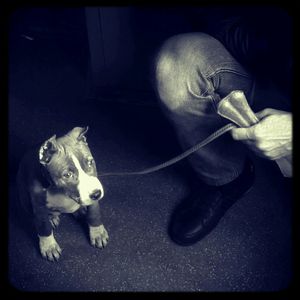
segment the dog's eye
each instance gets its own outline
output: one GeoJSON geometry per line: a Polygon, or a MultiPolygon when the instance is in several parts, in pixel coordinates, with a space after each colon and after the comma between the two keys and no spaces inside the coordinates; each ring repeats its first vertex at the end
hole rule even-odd
{"type": "Polygon", "coordinates": [[[63,172],[63,177],[67,179],[71,178],[73,175],[74,174],[70,171],[67,171],[63,172]]]}

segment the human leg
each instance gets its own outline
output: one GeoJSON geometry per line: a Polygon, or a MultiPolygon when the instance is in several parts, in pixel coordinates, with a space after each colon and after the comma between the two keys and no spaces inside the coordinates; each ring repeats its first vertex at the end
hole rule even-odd
{"type": "MultiPolygon", "coordinates": [[[[178,35],[171,38],[164,44],[158,54],[155,67],[156,73],[156,86],[161,105],[164,112],[173,125],[183,149],[191,147],[224,125],[226,121],[217,114],[216,109],[219,101],[233,90],[243,90],[252,105],[253,78],[238,64],[221,43],[208,35],[200,33],[178,35]]],[[[230,135],[226,134],[198,151],[190,157],[191,164],[199,178],[196,193],[175,209],[170,222],[169,233],[173,241],[181,245],[190,245],[200,240],[212,230],[232,204],[248,190],[252,184],[254,176],[253,165],[246,160],[246,155],[242,145],[233,141],[230,135]]]]}
{"type": "MultiPolygon", "coordinates": [[[[250,102],[253,84],[253,79],[244,69],[229,53],[222,44],[207,34],[197,33],[179,35],[171,38],[163,45],[158,55],[156,63],[156,76],[157,90],[164,112],[175,128],[179,141],[184,149],[191,147],[224,125],[226,121],[215,112],[218,102],[232,90],[243,90],[250,102]]],[[[245,157],[245,152],[242,145],[233,141],[230,135],[226,135],[206,146],[190,157],[191,164],[201,179],[208,184],[219,186],[232,181],[241,174],[245,157]]]]}

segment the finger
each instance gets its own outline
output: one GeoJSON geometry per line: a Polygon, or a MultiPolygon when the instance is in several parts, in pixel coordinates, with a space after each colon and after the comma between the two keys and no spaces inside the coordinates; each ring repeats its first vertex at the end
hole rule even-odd
{"type": "Polygon", "coordinates": [[[231,131],[231,132],[233,139],[238,140],[254,140],[255,138],[253,131],[253,127],[248,127],[250,128],[233,128],[231,131]]]}
{"type": "Polygon", "coordinates": [[[265,117],[270,115],[282,113],[283,111],[278,110],[270,108],[267,108],[259,112],[255,113],[255,115],[259,118],[257,119],[261,119],[265,117]]]}
{"type": "Polygon", "coordinates": [[[276,160],[279,156],[279,158],[286,155],[287,150],[283,147],[274,148],[268,149],[264,149],[258,148],[256,143],[252,142],[245,142],[244,140],[244,143],[246,143],[250,150],[254,152],[257,156],[273,160],[275,159],[276,160]]]}
{"type": "Polygon", "coordinates": [[[254,114],[259,118],[257,119],[261,119],[271,114],[272,109],[266,108],[267,109],[263,109],[263,110],[256,113],[254,114]]]}
{"type": "Polygon", "coordinates": [[[277,152],[281,151],[280,152],[284,151],[287,152],[287,143],[283,144],[279,143],[280,142],[268,141],[263,141],[259,140],[253,145],[259,150],[263,152],[270,152],[272,151],[277,152]]]}
{"type": "Polygon", "coordinates": [[[282,153],[287,153],[288,151],[286,145],[279,145],[273,146],[275,145],[268,145],[270,146],[266,146],[263,151],[267,152],[271,152],[271,151],[275,153],[275,152],[282,153]]]}
{"type": "Polygon", "coordinates": [[[264,153],[264,154],[267,158],[271,160],[275,160],[280,158],[286,155],[286,150],[282,148],[273,150],[265,152],[264,153]]]}
{"type": "Polygon", "coordinates": [[[267,150],[271,150],[275,147],[269,147],[271,146],[267,143],[260,140],[243,140],[242,142],[248,146],[251,150],[259,152],[263,152],[267,150]]]}

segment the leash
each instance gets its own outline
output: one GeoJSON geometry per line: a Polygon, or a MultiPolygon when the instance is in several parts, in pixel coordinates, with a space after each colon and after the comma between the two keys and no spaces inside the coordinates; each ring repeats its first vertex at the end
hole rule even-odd
{"type": "Polygon", "coordinates": [[[181,154],[165,162],[160,164],[140,171],[126,172],[117,172],[105,173],[98,175],[99,177],[118,176],[144,175],[152,173],[165,168],[174,164],[185,158],[195,152],[227,132],[237,127],[235,124],[231,123],[228,124],[222,127],[210,135],[205,139],[192,147],[181,154]]]}

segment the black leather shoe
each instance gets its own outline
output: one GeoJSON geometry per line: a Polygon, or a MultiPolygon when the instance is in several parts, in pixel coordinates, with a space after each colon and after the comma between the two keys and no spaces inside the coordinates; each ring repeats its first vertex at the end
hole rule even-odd
{"type": "Polygon", "coordinates": [[[188,246],[194,244],[202,239],[213,230],[229,208],[242,196],[249,191],[253,184],[254,180],[254,165],[249,159],[245,163],[243,171],[241,175],[230,183],[217,187],[201,183],[188,199],[184,200],[173,212],[169,226],[169,234],[172,240],[176,243],[183,246],[188,246]]]}

